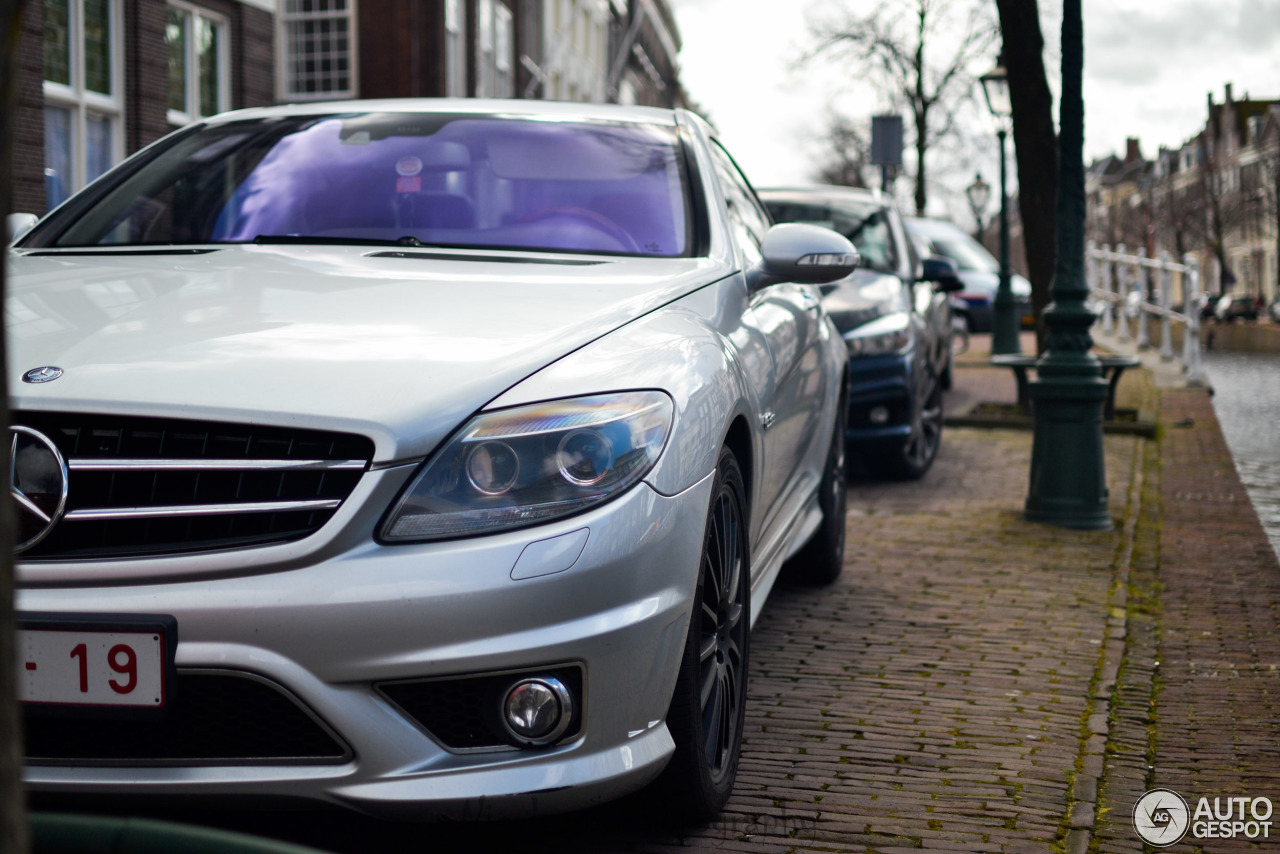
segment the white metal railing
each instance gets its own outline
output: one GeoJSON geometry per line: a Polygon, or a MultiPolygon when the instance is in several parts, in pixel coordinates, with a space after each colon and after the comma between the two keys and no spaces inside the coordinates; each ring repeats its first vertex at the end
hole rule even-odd
{"type": "Polygon", "coordinates": [[[1172,322],[1183,323],[1184,331],[1181,361],[1189,382],[1205,382],[1206,378],[1201,360],[1200,325],[1200,273],[1197,260],[1190,254],[1185,255],[1182,263],[1175,263],[1167,250],[1155,258],[1148,258],[1144,248],[1135,255],[1126,253],[1124,244],[1119,244],[1113,252],[1108,246],[1098,247],[1090,240],[1086,255],[1086,275],[1091,295],[1102,303],[1100,321],[1102,334],[1115,335],[1122,342],[1132,341],[1130,322],[1137,322],[1136,343],[1141,350],[1151,347],[1150,318],[1159,318],[1161,358],[1169,362],[1175,358],[1172,343],[1172,322]],[[1171,310],[1174,275],[1179,283],[1181,312],[1171,310]],[[1151,276],[1158,276],[1155,299],[1148,298],[1154,291],[1147,285],[1151,276]]]}

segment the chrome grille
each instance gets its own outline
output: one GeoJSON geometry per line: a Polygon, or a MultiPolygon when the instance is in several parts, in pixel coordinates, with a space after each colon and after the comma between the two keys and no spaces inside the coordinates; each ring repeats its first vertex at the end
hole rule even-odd
{"type": "Polygon", "coordinates": [[[197,421],[15,411],[11,422],[40,431],[57,445],[68,465],[69,485],[66,513],[47,538],[22,555],[24,560],[112,557],[181,553],[297,540],[319,529],[351,493],[373,456],[373,441],[358,435],[197,421]]]}

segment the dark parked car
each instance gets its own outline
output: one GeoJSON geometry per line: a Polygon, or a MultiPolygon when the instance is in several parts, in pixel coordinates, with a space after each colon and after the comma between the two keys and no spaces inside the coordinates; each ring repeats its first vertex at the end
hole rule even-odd
{"type": "Polygon", "coordinates": [[[928,472],[940,445],[943,417],[942,391],[950,386],[952,371],[952,322],[949,295],[962,287],[953,262],[936,256],[922,260],[909,240],[902,219],[891,200],[879,192],[838,187],[769,189],[760,193],[775,221],[820,224],[847,236],[856,246],[862,258],[862,267],[841,281],[823,286],[823,304],[845,340],[849,351],[851,386],[846,437],[870,469],[880,476],[914,480],[928,472]]]}
{"type": "MultiPolygon", "coordinates": [[[[920,254],[942,256],[955,262],[963,288],[956,296],[964,306],[965,318],[970,332],[988,332],[992,331],[994,300],[999,282],[1000,263],[988,250],[961,228],[948,221],[925,218],[907,218],[905,222],[907,230],[920,254]]],[[[1034,317],[1031,307],[1031,284],[1023,277],[1014,273],[1011,278],[1011,286],[1021,327],[1034,327],[1034,317]]]]}
{"type": "Polygon", "coordinates": [[[1222,297],[1215,303],[1214,318],[1220,322],[1232,322],[1238,319],[1254,321],[1258,320],[1258,307],[1256,298],[1248,295],[1228,295],[1222,297]]]}

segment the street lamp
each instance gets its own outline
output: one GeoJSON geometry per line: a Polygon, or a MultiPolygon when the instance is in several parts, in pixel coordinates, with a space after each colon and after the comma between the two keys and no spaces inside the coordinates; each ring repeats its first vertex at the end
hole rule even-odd
{"type": "Polygon", "coordinates": [[[966,193],[970,207],[976,223],[976,239],[981,243],[984,230],[983,216],[990,197],[990,186],[982,180],[980,173],[976,173],[974,182],[966,188],[966,193]]]}
{"type": "Polygon", "coordinates": [[[1011,285],[1007,191],[1006,152],[1007,125],[1012,112],[1008,81],[1002,54],[995,69],[979,77],[990,112],[997,119],[999,147],[1000,171],[1000,265],[999,283],[993,305],[993,333],[991,351],[992,355],[1008,355],[1020,353],[1019,326],[1011,285]]]}
{"type": "Polygon", "coordinates": [[[1101,364],[1091,350],[1090,328],[1097,317],[1086,303],[1089,294],[1085,274],[1085,234],[1084,105],[1082,89],[1084,46],[1081,0],[1064,0],[1063,7],[1058,191],[1056,224],[1057,252],[1051,304],[1043,311],[1048,346],[1036,366],[1037,377],[1029,385],[1034,421],[1030,487],[1025,506],[1025,519],[1077,529],[1107,530],[1112,526],[1108,505],[1102,423],[1108,384],[1102,377],[1101,364]]]}

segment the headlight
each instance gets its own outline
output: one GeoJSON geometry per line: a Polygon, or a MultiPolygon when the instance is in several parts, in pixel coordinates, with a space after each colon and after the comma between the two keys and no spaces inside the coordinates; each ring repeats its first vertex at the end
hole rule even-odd
{"type": "Polygon", "coordinates": [[[877,319],[843,335],[850,357],[896,354],[904,353],[911,348],[915,335],[907,312],[894,312],[877,319]]]}
{"type": "Polygon", "coordinates": [[[637,391],[554,401],[477,415],[428,462],[392,511],[382,529],[382,539],[389,542],[423,541],[475,535],[525,526],[576,513],[619,494],[640,480],[656,463],[671,428],[673,405],[668,395],[655,391],[637,391]]]}

